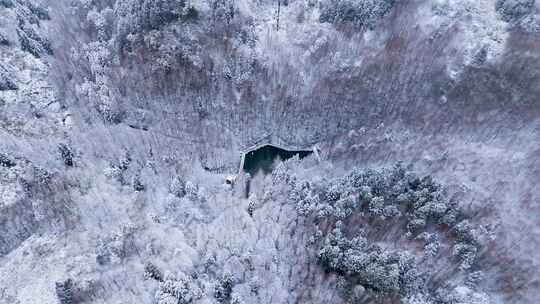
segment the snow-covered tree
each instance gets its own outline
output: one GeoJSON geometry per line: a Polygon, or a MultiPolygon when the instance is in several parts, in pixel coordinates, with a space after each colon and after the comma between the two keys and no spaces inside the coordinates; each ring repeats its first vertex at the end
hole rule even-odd
{"type": "Polygon", "coordinates": [[[421,264],[439,257],[440,248],[453,248],[451,255],[444,258],[450,263],[457,263],[461,270],[468,271],[476,261],[478,252],[482,245],[480,229],[464,216],[457,203],[448,198],[444,188],[430,177],[420,178],[400,162],[390,168],[360,170],[354,169],[343,177],[330,180],[321,180],[316,183],[300,182],[294,186],[290,198],[297,203],[297,210],[300,216],[313,217],[321,236],[310,239],[309,244],[318,251],[318,260],[322,267],[343,277],[352,285],[359,284],[372,293],[389,296],[398,294],[405,298],[418,294],[431,294],[425,288],[425,284],[431,277],[428,271],[421,271],[421,264]],[[382,246],[389,240],[408,243],[423,242],[424,251],[418,251],[392,246],[382,246]],[[329,230],[328,223],[334,223],[333,228],[329,230]]]}
{"type": "Polygon", "coordinates": [[[146,262],[144,268],[144,278],[147,279],[151,279],[156,280],[160,282],[162,282],[164,278],[163,274],[159,269],[159,268],[150,262],[146,262]]]}
{"type": "Polygon", "coordinates": [[[11,90],[16,90],[19,88],[18,87],[10,75],[5,71],[3,71],[3,68],[0,68],[0,91],[11,90]]]}
{"type": "Polygon", "coordinates": [[[178,304],[188,304],[193,302],[202,296],[202,291],[196,282],[195,282],[189,277],[183,274],[176,276],[168,275],[160,284],[155,296],[155,298],[158,304],[167,304],[171,303],[178,304]]]}
{"type": "Polygon", "coordinates": [[[63,143],[58,145],[58,149],[60,153],[61,158],[64,164],[69,167],[72,167],[74,164],[73,160],[74,156],[72,151],[70,147],[66,144],[63,143]]]}
{"type": "Polygon", "coordinates": [[[121,18],[118,23],[120,27],[124,27],[123,29],[119,28],[119,33],[123,33],[126,34],[141,31],[146,31],[154,29],[158,29],[177,19],[184,14],[185,1],[181,0],[174,0],[170,1],[166,0],[129,0],[127,1],[117,1],[114,9],[117,16],[121,18]]]}
{"type": "Polygon", "coordinates": [[[9,168],[16,166],[16,164],[14,160],[7,155],[2,153],[0,153],[0,166],[6,167],[9,168]]]}
{"type": "Polygon", "coordinates": [[[504,21],[510,22],[514,23],[519,21],[534,10],[535,0],[497,0],[494,7],[504,21]]]}
{"type": "Polygon", "coordinates": [[[170,184],[169,188],[169,192],[175,196],[179,198],[185,197],[186,193],[186,182],[179,176],[174,176],[170,184]]]}
{"type": "Polygon", "coordinates": [[[74,304],[74,287],[75,289],[74,283],[72,279],[67,279],[67,280],[55,283],[55,289],[57,297],[60,303],[61,304],[74,304]]]}
{"type": "Polygon", "coordinates": [[[379,19],[385,16],[395,4],[396,0],[327,0],[322,2],[320,22],[326,22],[336,24],[352,24],[361,27],[365,26],[369,28],[373,28],[379,19]]]}
{"type": "Polygon", "coordinates": [[[214,297],[218,302],[223,303],[229,300],[230,300],[233,286],[234,282],[234,277],[230,274],[224,274],[214,286],[214,294],[213,292],[214,297]]]}

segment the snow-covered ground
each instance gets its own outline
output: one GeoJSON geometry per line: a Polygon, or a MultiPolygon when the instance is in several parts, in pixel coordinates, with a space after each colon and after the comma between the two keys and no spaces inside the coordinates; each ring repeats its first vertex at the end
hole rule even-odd
{"type": "MultiPolygon", "coordinates": [[[[323,162],[311,158],[288,164],[296,180],[316,184],[342,176],[353,168],[381,168],[403,161],[421,175],[432,175],[467,210],[483,210],[482,214],[468,214],[483,225],[495,228],[486,259],[474,266],[485,275],[475,287],[460,285],[448,291],[449,303],[538,303],[540,299],[540,189],[540,69],[539,2],[534,0],[526,15],[511,23],[502,19],[495,0],[395,1],[394,7],[371,28],[320,22],[320,14],[329,1],[187,1],[199,13],[197,18],[173,2],[140,0],[66,1],[0,0],[0,85],[8,78],[12,85],[0,90],[0,303],[20,304],[33,303],[346,303],[343,275],[322,269],[312,242],[314,224],[298,215],[285,178],[255,176],[251,181],[251,196],[245,199],[241,179],[233,189],[224,183],[226,176],[237,171],[240,151],[261,141],[292,146],[320,146],[323,162]],[[148,277],[149,262],[164,274],[162,283],[148,277]],[[159,7],[176,13],[172,20],[159,7]],[[155,16],[165,24],[152,25],[155,16]],[[228,275],[233,277],[228,291],[228,275]]],[[[357,303],[431,303],[427,296],[393,296],[378,300],[371,297],[368,284],[359,284],[350,291],[358,296],[357,303]]],[[[456,273],[449,281],[461,281],[466,274],[456,273]]]]}

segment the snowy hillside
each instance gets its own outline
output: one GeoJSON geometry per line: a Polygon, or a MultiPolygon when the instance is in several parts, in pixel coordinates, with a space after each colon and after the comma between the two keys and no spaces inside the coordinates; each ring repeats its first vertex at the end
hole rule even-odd
{"type": "Polygon", "coordinates": [[[150,303],[161,304],[214,303],[366,303],[441,304],[540,303],[540,2],[529,0],[0,0],[0,304],[150,303]],[[241,154],[265,143],[310,153],[274,163],[272,173],[246,174],[242,169],[241,154]]]}

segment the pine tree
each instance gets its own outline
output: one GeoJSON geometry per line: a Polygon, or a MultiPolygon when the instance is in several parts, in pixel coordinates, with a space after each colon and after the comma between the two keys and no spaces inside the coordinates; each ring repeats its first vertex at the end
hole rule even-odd
{"type": "Polygon", "coordinates": [[[66,166],[71,167],[74,165],[73,160],[74,155],[73,154],[72,150],[67,145],[62,143],[63,144],[59,144],[58,149],[60,153],[61,157],[63,161],[66,166]]]}
{"type": "Polygon", "coordinates": [[[74,302],[74,294],[73,296],[74,288],[74,283],[72,279],[67,279],[67,280],[60,282],[56,282],[55,285],[56,294],[60,304],[73,304],[74,302]]]}
{"type": "Polygon", "coordinates": [[[497,0],[495,6],[496,10],[504,21],[514,23],[520,20],[527,15],[531,13],[534,8],[535,0],[497,0]]]}
{"type": "Polygon", "coordinates": [[[230,300],[233,286],[234,278],[232,275],[228,274],[224,274],[220,279],[218,283],[214,286],[214,298],[216,298],[218,302],[222,303],[227,301],[230,300]]]}
{"type": "Polygon", "coordinates": [[[16,166],[16,163],[11,158],[4,154],[0,153],[0,166],[10,168],[16,166]]]}
{"type": "Polygon", "coordinates": [[[152,279],[162,282],[164,278],[162,273],[155,265],[150,262],[147,262],[144,267],[144,277],[147,279],[152,279]]]}

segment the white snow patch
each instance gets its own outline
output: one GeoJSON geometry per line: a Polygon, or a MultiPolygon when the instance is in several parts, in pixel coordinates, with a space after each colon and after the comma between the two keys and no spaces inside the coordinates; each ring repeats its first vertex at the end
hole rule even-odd
{"type": "Polygon", "coordinates": [[[24,192],[22,188],[19,183],[16,183],[12,184],[0,184],[0,208],[9,206],[13,205],[23,198],[23,194],[24,192]]]}
{"type": "Polygon", "coordinates": [[[434,1],[427,1],[418,9],[418,24],[423,32],[427,34],[437,35],[437,33],[455,28],[457,31],[451,44],[450,45],[459,51],[462,56],[451,58],[448,71],[451,77],[456,77],[464,66],[470,65],[473,61],[476,54],[484,48],[487,52],[487,62],[495,62],[503,54],[508,36],[507,23],[500,19],[495,9],[495,0],[436,0],[434,1]]]}

